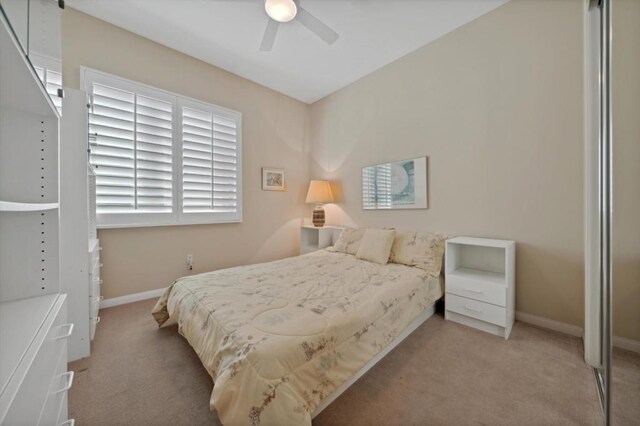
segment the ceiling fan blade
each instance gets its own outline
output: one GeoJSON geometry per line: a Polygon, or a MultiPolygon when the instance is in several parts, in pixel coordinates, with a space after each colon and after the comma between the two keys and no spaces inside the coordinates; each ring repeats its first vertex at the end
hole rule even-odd
{"type": "Polygon", "coordinates": [[[279,26],[279,24],[276,20],[268,19],[268,23],[264,33],[262,41],[260,47],[260,51],[271,51],[273,47],[279,26]]]}
{"type": "Polygon", "coordinates": [[[330,45],[339,39],[339,34],[303,8],[298,4],[296,18],[299,22],[316,35],[330,45]]]}

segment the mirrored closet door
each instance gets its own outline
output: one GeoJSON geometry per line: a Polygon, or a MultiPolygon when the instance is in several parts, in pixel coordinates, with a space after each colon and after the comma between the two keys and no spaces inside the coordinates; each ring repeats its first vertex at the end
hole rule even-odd
{"type": "Polygon", "coordinates": [[[606,425],[611,422],[611,359],[612,355],[611,274],[612,263],[611,248],[612,204],[612,175],[611,94],[610,90],[611,82],[611,0],[591,0],[588,4],[586,20],[586,90],[587,106],[585,161],[585,286],[585,359],[593,367],[606,425]]]}
{"type": "Polygon", "coordinates": [[[585,263],[585,360],[593,368],[605,425],[637,424],[638,415],[638,399],[640,395],[640,166],[640,122],[637,115],[640,108],[640,42],[640,3],[636,0],[585,0],[585,263]]]}

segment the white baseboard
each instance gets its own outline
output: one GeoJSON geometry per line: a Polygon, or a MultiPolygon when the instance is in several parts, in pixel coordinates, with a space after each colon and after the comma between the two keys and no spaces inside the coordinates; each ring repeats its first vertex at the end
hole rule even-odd
{"type": "Polygon", "coordinates": [[[553,320],[522,312],[516,311],[516,320],[544,328],[578,337],[583,337],[583,330],[581,327],[553,320]]]}
{"type": "Polygon", "coordinates": [[[100,309],[126,304],[148,299],[161,297],[164,292],[166,288],[157,289],[128,295],[107,299],[103,300],[100,304],[100,309]]]}
{"type": "MultiPolygon", "coordinates": [[[[553,320],[522,312],[516,312],[516,319],[522,322],[570,335],[582,338],[583,336],[583,330],[581,327],[553,320]]],[[[630,339],[618,336],[613,336],[613,346],[619,348],[633,352],[640,353],[640,341],[630,339]]]]}
{"type": "Polygon", "coordinates": [[[626,350],[638,353],[640,353],[640,341],[630,339],[619,336],[613,336],[613,346],[626,350]]]}

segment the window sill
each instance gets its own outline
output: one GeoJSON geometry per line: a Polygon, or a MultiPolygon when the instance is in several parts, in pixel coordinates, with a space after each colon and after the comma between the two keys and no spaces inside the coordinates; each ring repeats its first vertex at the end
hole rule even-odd
{"type": "Polygon", "coordinates": [[[97,230],[107,229],[130,228],[166,227],[171,226],[208,225],[242,223],[242,214],[240,217],[226,218],[217,218],[213,219],[209,218],[188,218],[178,222],[174,220],[164,220],[140,222],[120,223],[100,223],[100,219],[98,219],[97,230]]]}

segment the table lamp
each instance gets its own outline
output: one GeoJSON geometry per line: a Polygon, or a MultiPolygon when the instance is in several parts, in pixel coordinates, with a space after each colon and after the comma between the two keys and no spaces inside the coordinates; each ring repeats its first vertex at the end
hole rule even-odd
{"type": "Polygon", "coordinates": [[[306,203],[317,205],[313,211],[313,217],[312,222],[315,227],[323,227],[325,223],[325,213],[322,204],[330,203],[334,201],[329,181],[323,180],[311,180],[306,198],[306,203]]]}

